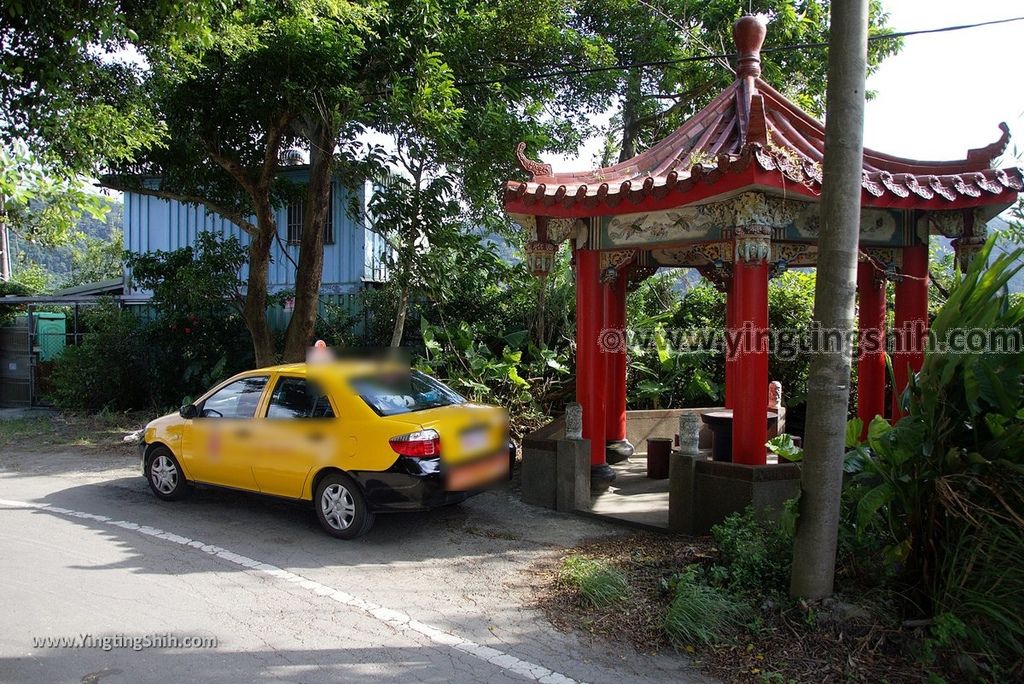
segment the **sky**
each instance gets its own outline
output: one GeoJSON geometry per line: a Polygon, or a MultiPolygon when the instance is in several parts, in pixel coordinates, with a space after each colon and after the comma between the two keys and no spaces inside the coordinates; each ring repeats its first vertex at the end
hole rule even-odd
{"type": "MultiPolygon", "coordinates": [[[[968,149],[987,145],[1000,137],[999,122],[1007,122],[1014,137],[1003,165],[1011,165],[1015,139],[1024,158],[1024,80],[1020,75],[1020,47],[1024,41],[1024,21],[1008,24],[907,37],[900,53],[886,60],[868,80],[868,89],[877,93],[866,106],[865,146],[880,152],[923,160],[963,159],[968,149]]],[[[895,31],[929,29],[1024,15],[1024,2],[1016,0],[882,0],[890,15],[889,24],[895,31]]],[[[555,171],[591,169],[601,141],[588,140],[577,156],[543,155],[542,160],[553,164],[555,171]]]]}

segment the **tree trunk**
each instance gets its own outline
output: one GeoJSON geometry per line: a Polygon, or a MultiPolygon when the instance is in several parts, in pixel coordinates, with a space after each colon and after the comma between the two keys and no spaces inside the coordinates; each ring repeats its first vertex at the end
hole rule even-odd
{"type": "Polygon", "coordinates": [[[249,246],[248,276],[243,311],[243,318],[251,336],[253,347],[256,367],[263,367],[275,364],[276,356],[272,337],[266,314],[267,304],[268,274],[271,247],[276,231],[276,221],[268,201],[266,206],[258,215],[258,231],[251,239],[249,246]]]}
{"type": "Polygon", "coordinates": [[[639,74],[635,72],[630,72],[627,78],[626,91],[624,95],[622,114],[623,124],[619,163],[626,161],[636,156],[636,141],[638,112],[640,97],[640,87],[639,74]]]}
{"type": "Polygon", "coordinates": [[[298,261],[295,280],[295,298],[294,309],[286,331],[283,358],[284,362],[300,362],[305,359],[306,351],[312,342],[312,337],[319,310],[319,299],[322,277],[324,250],[324,229],[328,213],[334,160],[335,128],[327,121],[321,121],[315,126],[311,139],[311,163],[298,261]]]}
{"type": "Polygon", "coordinates": [[[423,164],[411,160],[405,165],[412,176],[412,191],[410,215],[411,217],[409,233],[400,244],[400,251],[397,265],[396,280],[401,285],[400,296],[390,346],[393,350],[399,348],[403,337],[413,277],[412,271],[417,248],[417,239],[421,233],[419,229],[421,222],[421,208],[423,173],[423,164]]]}
{"type": "Polygon", "coordinates": [[[814,317],[823,330],[839,330],[844,332],[842,350],[818,349],[811,360],[809,376],[800,505],[795,540],[790,595],[816,600],[831,595],[833,590],[851,368],[851,342],[856,286],[857,249],[859,236],[867,43],[867,0],[838,0],[831,5],[824,175],[815,298],[814,317]]]}
{"type": "Polygon", "coordinates": [[[390,344],[391,348],[396,349],[400,347],[404,333],[404,329],[407,313],[410,290],[410,286],[405,283],[402,287],[397,309],[393,332],[390,344]]]}

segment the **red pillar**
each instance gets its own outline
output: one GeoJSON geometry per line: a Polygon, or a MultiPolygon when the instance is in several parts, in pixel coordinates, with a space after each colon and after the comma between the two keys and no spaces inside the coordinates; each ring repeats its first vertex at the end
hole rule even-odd
{"type": "Polygon", "coordinates": [[[858,361],[857,414],[863,423],[862,439],[866,437],[868,426],[875,416],[885,416],[885,394],[886,372],[885,349],[886,296],[885,280],[881,271],[870,260],[863,260],[858,263],[857,279],[859,300],[858,306],[860,347],[858,361]]]}
{"type": "Polygon", "coordinates": [[[736,464],[764,465],[767,461],[765,444],[768,438],[767,421],[768,361],[767,335],[768,327],[768,291],[769,267],[765,258],[748,262],[737,259],[733,267],[733,292],[735,301],[735,324],[742,332],[740,350],[735,362],[734,378],[739,382],[733,393],[733,428],[732,459],[736,464]]]}
{"type": "Polygon", "coordinates": [[[627,369],[626,334],[626,274],[620,271],[616,279],[602,286],[604,326],[605,331],[602,344],[603,355],[606,365],[607,390],[605,395],[606,407],[606,417],[605,434],[607,442],[621,442],[626,440],[626,375],[627,369]]]}
{"type": "Polygon", "coordinates": [[[892,356],[894,382],[892,418],[896,420],[903,415],[899,408],[899,399],[907,386],[910,374],[919,371],[923,362],[928,325],[928,245],[923,244],[903,248],[901,279],[895,286],[895,300],[894,319],[895,331],[894,350],[892,356]]]}
{"type": "Polygon", "coordinates": [[[606,412],[604,402],[605,385],[604,368],[604,357],[599,348],[599,337],[603,324],[603,304],[599,279],[600,257],[597,251],[581,249],[576,252],[576,305],[577,327],[576,333],[577,353],[576,377],[577,389],[577,400],[582,409],[583,425],[583,438],[590,440],[591,458],[592,467],[605,465],[605,426],[606,412]]]}
{"type": "Polygon", "coordinates": [[[733,279],[728,279],[726,291],[726,309],[725,318],[726,326],[725,371],[725,408],[735,408],[735,398],[738,382],[736,378],[736,356],[730,353],[729,346],[729,340],[733,339],[736,329],[736,313],[735,313],[737,297],[734,296],[734,287],[733,279]]]}

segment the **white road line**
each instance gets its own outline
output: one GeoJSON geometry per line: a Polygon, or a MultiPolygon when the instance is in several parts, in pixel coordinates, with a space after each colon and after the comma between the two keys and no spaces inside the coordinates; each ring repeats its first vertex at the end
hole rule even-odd
{"type": "Polygon", "coordinates": [[[260,572],[297,585],[313,593],[358,610],[378,620],[401,630],[410,630],[425,636],[435,643],[455,649],[525,678],[547,684],[574,684],[577,680],[487,646],[482,645],[428,624],[414,620],[407,614],[374,603],[275,566],[238,554],[226,549],[149,526],[46,504],[0,499],[1,506],[28,508],[60,515],[90,520],[136,532],[180,545],[197,549],[249,570],[260,572]]]}

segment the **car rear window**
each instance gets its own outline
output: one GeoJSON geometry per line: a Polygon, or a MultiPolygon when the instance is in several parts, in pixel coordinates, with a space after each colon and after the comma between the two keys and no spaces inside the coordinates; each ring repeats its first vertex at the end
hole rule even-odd
{"type": "Polygon", "coordinates": [[[439,407],[465,403],[465,399],[453,390],[433,378],[417,371],[409,373],[384,373],[355,378],[351,382],[352,387],[365,403],[379,415],[388,416],[407,413],[439,407]]]}

